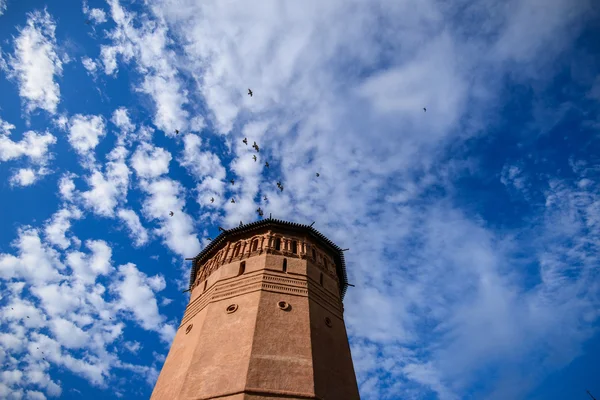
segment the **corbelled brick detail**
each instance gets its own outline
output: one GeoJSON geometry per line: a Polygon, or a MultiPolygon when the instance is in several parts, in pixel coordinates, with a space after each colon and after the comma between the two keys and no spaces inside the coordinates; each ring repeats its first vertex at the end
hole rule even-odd
{"type": "Polygon", "coordinates": [[[321,240],[304,227],[270,223],[262,229],[253,229],[249,232],[240,231],[226,235],[195,265],[191,288],[191,298],[151,397],[152,400],[205,399],[235,400],[284,399],[356,400],[359,396],[343,316],[342,291],[340,287],[340,258],[330,241],[321,240]]]}

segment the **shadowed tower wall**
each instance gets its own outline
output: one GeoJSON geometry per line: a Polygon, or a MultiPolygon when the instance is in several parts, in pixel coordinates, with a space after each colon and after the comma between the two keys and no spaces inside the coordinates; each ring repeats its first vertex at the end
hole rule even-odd
{"type": "Polygon", "coordinates": [[[342,253],[338,248],[310,227],[271,220],[265,220],[223,233],[196,258],[191,276],[191,297],[151,397],[152,400],[201,399],[239,400],[244,399],[298,399],[351,400],[360,399],[343,317],[342,294],[346,284],[342,253]]]}

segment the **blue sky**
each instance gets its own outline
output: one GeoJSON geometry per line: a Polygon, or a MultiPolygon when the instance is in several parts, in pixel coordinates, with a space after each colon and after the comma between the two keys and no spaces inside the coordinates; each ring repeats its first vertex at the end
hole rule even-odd
{"type": "Polygon", "coordinates": [[[586,399],[586,389],[600,397],[598,374],[600,298],[599,262],[600,226],[599,141],[600,79],[600,10],[592,0],[447,1],[417,0],[262,2],[176,0],[59,2],[0,0],[0,308],[0,398],[148,398],[187,302],[186,287],[190,264],[183,259],[197,254],[223,227],[256,220],[257,206],[278,218],[311,224],[349,252],[346,259],[351,286],[345,298],[345,316],[362,399],[586,399]],[[253,150],[241,142],[244,137],[261,145],[258,162],[252,159],[253,150]]]}

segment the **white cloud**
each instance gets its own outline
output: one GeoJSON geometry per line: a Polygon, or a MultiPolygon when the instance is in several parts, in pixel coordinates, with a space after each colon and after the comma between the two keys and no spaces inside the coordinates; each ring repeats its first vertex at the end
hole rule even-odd
{"type": "Polygon", "coordinates": [[[70,144],[79,155],[83,157],[83,165],[90,169],[96,160],[93,153],[95,148],[106,134],[105,127],[105,121],[102,116],[94,115],[85,116],[78,114],[70,118],[69,125],[69,130],[68,139],[70,144]]]}
{"type": "Polygon", "coordinates": [[[183,108],[187,101],[187,91],[183,90],[180,83],[174,77],[156,76],[147,76],[141,86],[141,90],[151,96],[154,100],[156,109],[155,113],[154,124],[170,136],[174,135],[174,129],[184,129],[187,125],[186,120],[189,114],[183,108]]]}
{"type": "Polygon", "coordinates": [[[118,304],[118,308],[132,312],[137,321],[144,329],[158,331],[164,341],[168,341],[171,336],[173,328],[169,325],[164,323],[164,318],[159,314],[157,302],[154,293],[164,289],[164,279],[160,276],[148,277],[143,273],[138,270],[134,264],[128,264],[119,266],[118,271],[118,280],[112,288],[119,297],[118,304]],[[162,280],[163,285],[157,285],[157,280],[162,280]]]}
{"type": "Polygon", "coordinates": [[[189,134],[184,137],[184,150],[182,155],[178,160],[179,164],[186,168],[190,173],[198,182],[196,189],[198,194],[198,203],[204,206],[212,206],[217,207],[225,201],[224,197],[226,172],[218,155],[208,151],[201,151],[202,141],[199,136],[193,134],[189,134]],[[215,198],[215,203],[210,203],[210,198],[215,198]]]}
{"type": "Polygon", "coordinates": [[[91,58],[87,57],[82,57],[81,61],[84,67],[88,72],[90,74],[93,76],[96,74],[98,67],[97,63],[92,60],[91,58]]]}
{"type": "Polygon", "coordinates": [[[32,163],[43,164],[49,159],[49,147],[56,143],[56,137],[47,132],[43,134],[39,134],[33,131],[28,131],[23,134],[23,138],[19,142],[12,141],[7,133],[0,135],[0,161],[4,162],[22,157],[27,157],[32,163]]]}
{"type": "Polygon", "coordinates": [[[78,349],[84,347],[86,343],[90,338],[86,333],[72,322],[62,318],[54,318],[51,322],[50,329],[58,341],[64,346],[69,349],[78,349]]]}
{"type": "Polygon", "coordinates": [[[38,177],[36,175],[36,171],[30,168],[20,168],[10,179],[10,184],[13,186],[29,186],[36,182],[38,177]]]}
{"type": "Polygon", "coordinates": [[[124,342],[123,344],[126,349],[132,353],[137,354],[138,352],[142,347],[141,343],[137,341],[127,341],[129,342],[124,342]]]}
{"type": "Polygon", "coordinates": [[[141,143],[136,150],[131,159],[131,163],[138,176],[143,179],[157,178],[158,177],[169,172],[169,164],[172,158],[171,154],[165,150],[147,143],[141,143]]]}
{"type": "Polygon", "coordinates": [[[101,9],[95,8],[90,9],[86,1],[84,1],[83,4],[83,10],[84,14],[88,16],[95,24],[98,24],[103,23],[107,21],[106,17],[106,13],[101,9]]]}
{"type": "Polygon", "coordinates": [[[111,121],[122,130],[127,132],[131,132],[135,129],[135,125],[131,121],[128,114],[128,110],[124,107],[120,107],[114,111],[111,121]]]}
{"type": "Polygon", "coordinates": [[[115,213],[118,205],[126,202],[126,198],[128,190],[130,171],[126,164],[126,159],[128,152],[125,147],[117,145],[107,156],[108,161],[105,165],[105,172],[96,169],[92,171],[91,175],[86,178],[90,190],[80,193],[86,207],[92,209],[96,214],[107,217],[112,217],[115,213]]]}
{"type": "Polygon", "coordinates": [[[186,214],[183,210],[185,203],[183,195],[183,189],[179,183],[167,178],[164,178],[153,181],[142,181],[140,185],[142,189],[147,195],[143,203],[143,212],[146,218],[151,219],[158,219],[160,227],[156,229],[156,233],[162,237],[165,243],[172,251],[181,256],[187,257],[191,254],[197,254],[200,250],[200,244],[195,233],[194,222],[190,216],[186,214]],[[169,216],[170,211],[174,212],[173,217],[169,216]]]}
{"type": "Polygon", "coordinates": [[[63,208],[56,212],[46,223],[44,231],[47,239],[50,243],[58,247],[63,250],[67,248],[71,245],[72,240],[78,245],[79,241],[76,237],[68,238],[66,236],[67,231],[71,228],[71,219],[81,219],[83,215],[81,211],[73,206],[69,208],[63,208]]]}
{"type": "Polygon", "coordinates": [[[225,169],[222,165],[219,156],[213,153],[201,151],[202,145],[202,139],[197,135],[189,134],[184,137],[184,149],[183,154],[179,162],[182,166],[186,167],[195,178],[200,181],[207,177],[213,177],[221,180],[225,179],[226,173],[225,169]]]}
{"type": "Polygon", "coordinates": [[[201,132],[206,126],[205,119],[201,116],[196,116],[191,119],[190,124],[190,130],[194,132],[201,132]]]}
{"type": "MultiPolygon", "coordinates": [[[[41,240],[37,230],[29,227],[22,227],[14,244],[18,255],[0,254],[0,276],[6,283],[7,290],[3,291],[3,305],[0,310],[0,323],[4,327],[0,337],[0,360],[3,364],[10,363],[13,367],[0,373],[0,393],[14,395],[25,391],[39,393],[52,397],[61,396],[61,386],[50,379],[50,365],[66,369],[88,380],[94,385],[103,386],[110,377],[110,369],[115,368],[131,370],[145,379],[149,376],[156,378],[156,368],[121,362],[113,351],[106,348],[123,335],[124,322],[116,321],[118,316],[127,318],[131,310],[133,319],[148,327],[154,322],[159,323],[149,328],[157,333],[162,340],[167,340],[169,333],[175,329],[164,323],[164,317],[148,306],[157,303],[153,293],[166,287],[164,279],[160,276],[148,277],[133,267],[119,268],[126,276],[112,273],[112,249],[103,240],[89,240],[84,243],[90,252],[71,251],[66,253],[65,266],[61,263],[59,254],[41,240]],[[124,299],[119,298],[112,302],[108,302],[109,287],[137,291],[136,284],[140,285],[141,297],[137,292],[124,299]],[[98,281],[99,277],[107,277],[111,283],[106,286],[98,281]],[[33,295],[25,298],[25,288],[33,295]],[[5,359],[9,351],[11,356],[5,359]]],[[[52,220],[66,217],[59,211],[52,220]]]]}
{"type": "Polygon", "coordinates": [[[39,134],[33,131],[28,131],[23,134],[23,138],[19,141],[13,141],[10,137],[11,131],[15,126],[0,119],[0,162],[15,160],[26,157],[29,165],[28,167],[18,169],[10,178],[10,184],[13,186],[30,186],[42,177],[52,172],[46,167],[52,156],[49,150],[50,146],[56,144],[56,137],[47,132],[43,134],[39,134]]]}
{"type": "Polygon", "coordinates": [[[84,243],[88,249],[93,253],[90,255],[77,251],[69,252],[67,256],[66,261],[69,266],[73,271],[77,280],[87,283],[93,283],[99,275],[107,275],[112,269],[111,263],[112,251],[106,242],[99,240],[89,240],[84,243]]]}
{"type": "Polygon", "coordinates": [[[42,392],[29,390],[26,393],[26,399],[29,400],[45,400],[47,399],[45,395],[42,392]]]}
{"type": "Polygon", "coordinates": [[[17,278],[26,279],[32,281],[51,282],[56,281],[61,279],[61,274],[58,272],[64,268],[59,259],[58,253],[49,247],[42,243],[37,230],[29,227],[20,228],[19,237],[12,245],[17,248],[19,253],[18,257],[6,253],[0,254],[0,278],[5,279],[17,278]]]}
{"type": "Polygon", "coordinates": [[[138,216],[133,210],[125,209],[120,209],[117,214],[120,219],[124,221],[130,232],[130,238],[134,240],[134,246],[139,247],[145,245],[149,241],[149,237],[146,229],[142,225],[138,216]]]}
{"type": "Polygon", "coordinates": [[[1,17],[6,10],[7,8],[7,1],[9,0],[0,0],[0,15],[1,17]]]}
{"type": "Polygon", "coordinates": [[[52,114],[56,113],[57,106],[60,101],[60,91],[59,86],[54,79],[62,74],[62,63],[56,53],[55,23],[47,11],[42,12],[36,11],[28,14],[27,26],[21,29],[18,36],[14,42],[15,51],[13,56],[9,58],[10,71],[9,76],[16,78],[19,84],[19,93],[25,103],[27,112],[31,112],[38,108],[44,109],[52,114]]]}
{"type": "Polygon", "coordinates": [[[62,176],[59,182],[59,191],[61,198],[68,201],[72,201],[74,199],[75,187],[73,180],[76,176],[70,173],[67,173],[62,176]]]}

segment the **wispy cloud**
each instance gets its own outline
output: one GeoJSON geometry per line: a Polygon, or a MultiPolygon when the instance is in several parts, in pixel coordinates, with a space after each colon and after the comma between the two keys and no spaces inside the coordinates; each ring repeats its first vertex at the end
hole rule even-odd
{"type": "Polygon", "coordinates": [[[168,35],[168,28],[162,21],[142,19],[142,25],[138,28],[134,27],[132,21],[138,15],[123,8],[118,0],[110,0],[111,15],[116,26],[109,34],[113,44],[101,46],[101,59],[107,74],[112,75],[117,71],[117,57],[121,56],[125,62],[136,61],[135,67],[143,74],[143,79],[137,90],[147,94],[153,99],[155,109],[154,124],[168,136],[175,136],[175,129],[184,131],[188,126],[188,119],[189,115],[184,106],[188,103],[186,90],[177,75],[176,62],[176,55],[169,47],[172,43],[168,35]]]}

